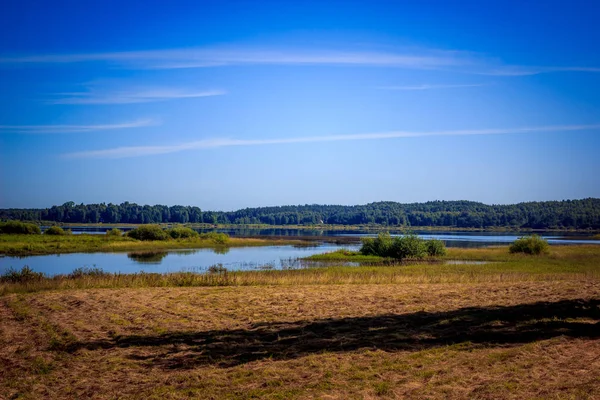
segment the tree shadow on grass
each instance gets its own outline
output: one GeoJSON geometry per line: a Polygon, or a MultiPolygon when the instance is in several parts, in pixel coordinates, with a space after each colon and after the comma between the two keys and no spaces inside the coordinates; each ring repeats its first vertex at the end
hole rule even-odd
{"type": "Polygon", "coordinates": [[[559,336],[600,338],[600,299],[588,300],[569,300],[554,302],[542,302],[509,306],[474,307],[442,312],[418,312],[405,314],[333,319],[287,323],[269,323],[257,324],[248,329],[220,330],[197,332],[182,332],[145,336],[119,336],[110,341],[102,341],[77,343],[71,350],[121,347],[138,348],[168,346],[159,354],[146,355],[138,354],[130,357],[164,368],[192,368],[199,365],[211,365],[229,367],[261,359],[285,360],[323,352],[343,352],[361,349],[400,350],[415,351],[464,342],[489,346],[498,346],[527,343],[559,336]]]}

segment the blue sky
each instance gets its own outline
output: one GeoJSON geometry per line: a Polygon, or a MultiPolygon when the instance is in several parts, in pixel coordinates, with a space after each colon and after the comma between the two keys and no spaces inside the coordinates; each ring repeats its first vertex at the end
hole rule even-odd
{"type": "Polygon", "coordinates": [[[203,209],[224,210],[267,205],[302,204],[359,204],[384,200],[404,202],[463,199],[498,204],[526,201],[600,197],[600,28],[600,2],[588,1],[416,1],[240,2],[44,1],[8,0],[0,16],[0,207],[48,207],[65,201],[196,205],[203,209]]]}

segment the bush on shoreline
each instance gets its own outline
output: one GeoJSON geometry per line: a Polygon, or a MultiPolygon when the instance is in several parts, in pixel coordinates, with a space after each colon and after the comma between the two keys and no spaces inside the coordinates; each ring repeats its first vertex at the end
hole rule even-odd
{"type": "Polygon", "coordinates": [[[199,236],[199,233],[189,227],[177,226],[166,230],[170,237],[174,239],[187,238],[195,238],[199,236]]]}
{"type": "Polygon", "coordinates": [[[42,280],[46,276],[42,273],[33,271],[29,266],[24,266],[21,270],[17,270],[11,267],[0,277],[0,282],[9,283],[23,283],[42,280]]]}
{"type": "Polygon", "coordinates": [[[122,236],[122,231],[116,228],[113,228],[113,229],[106,231],[106,235],[109,236],[119,237],[122,236]]]}
{"type": "Polygon", "coordinates": [[[439,240],[425,240],[414,234],[409,234],[392,238],[390,234],[386,233],[381,233],[375,238],[366,238],[362,239],[362,246],[359,252],[364,255],[371,255],[402,260],[406,258],[423,258],[427,256],[433,257],[446,255],[446,249],[444,243],[439,240]]]}
{"type": "Polygon", "coordinates": [[[169,234],[158,225],[152,224],[142,225],[126,233],[126,236],[130,237],[137,240],[146,241],[161,240],[165,240],[169,239],[169,234]]]}
{"type": "Polygon", "coordinates": [[[433,239],[426,241],[427,254],[432,257],[443,256],[447,255],[447,250],[445,245],[443,241],[436,239],[433,239]]]}
{"type": "Polygon", "coordinates": [[[511,244],[509,248],[509,253],[522,253],[534,255],[545,254],[549,253],[549,245],[547,241],[539,236],[534,234],[535,235],[521,237],[511,244]]]}
{"type": "Polygon", "coordinates": [[[59,236],[71,234],[71,231],[69,230],[65,230],[58,226],[52,226],[44,231],[44,234],[49,235],[61,235],[59,236]]]}
{"type": "Polygon", "coordinates": [[[211,240],[215,243],[221,245],[226,245],[230,238],[227,234],[223,233],[213,232],[209,232],[200,235],[198,236],[202,239],[206,239],[211,240]]]}
{"type": "Polygon", "coordinates": [[[40,234],[41,232],[40,228],[38,225],[31,223],[26,223],[19,221],[9,221],[0,223],[0,233],[5,234],[40,234]]]}

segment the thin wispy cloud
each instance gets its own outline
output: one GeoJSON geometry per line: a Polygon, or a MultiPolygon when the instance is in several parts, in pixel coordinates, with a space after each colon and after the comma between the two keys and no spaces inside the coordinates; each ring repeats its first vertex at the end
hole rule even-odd
{"type": "Polygon", "coordinates": [[[476,72],[477,74],[495,76],[526,76],[543,74],[547,73],[570,72],[577,72],[600,73],[600,68],[592,67],[546,67],[524,66],[504,66],[500,67],[492,68],[476,72]]]}
{"type": "Polygon", "coordinates": [[[53,125],[0,125],[0,132],[5,133],[36,134],[67,133],[77,133],[101,131],[126,129],[146,127],[150,126],[157,125],[157,121],[149,119],[145,119],[128,122],[109,124],[83,125],[57,124],[53,125]]]}
{"type": "Polygon", "coordinates": [[[64,154],[65,158],[126,158],[173,153],[190,150],[194,150],[238,146],[253,146],[308,143],[367,140],[376,140],[417,137],[448,136],[487,135],[512,134],[523,134],[541,132],[560,132],[590,130],[600,130],[600,124],[593,125],[573,125],[496,129],[462,130],[422,132],[401,131],[340,135],[313,136],[278,139],[231,139],[225,138],[196,141],[172,145],[119,147],[110,149],[86,151],[64,154]]]}
{"type": "Polygon", "coordinates": [[[36,55],[13,57],[0,57],[0,64],[52,64],[91,62],[104,62],[127,68],[160,69],[201,68],[232,65],[258,65],[262,64],[295,65],[362,65],[400,67],[422,69],[465,66],[473,63],[470,53],[424,49],[400,52],[356,51],[289,49],[284,50],[251,48],[215,49],[193,48],[189,49],[180,49],[103,53],[36,55]]]}
{"type": "Polygon", "coordinates": [[[158,102],[171,100],[197,98],[223,95],[227,93],[222,90],[217,90],[197,91],[193,92],[180,89],[152,89],[148,90],[128,91],[99,91],[93,90],[85,92],[60,93],[56,96],[65,96],[59,98],[47,101],[47,103],[52,104],[126,104],[139,103],[158,102]]]}
{"type": "Polygon", "coordinates": [[[420,91],[424,90],[447,89],[462,88],[479,87],[486,86],[490,84],[481,84],[423,84],[417,85],[395,86],[383,86],[378,89],[390,90],[407,91],[420,91]]]}
{"type": "Polygon", "coordinates": [[[561,67],[551,66],[537,66],[505,65],[498,61],[473,52],[429,49],[418,49],[387,51],[356,51],[329,49],[287,49],[234,46],[227,47],[174,49],[95,53],[65,54],[49,54],[0,57],[0,65],[47,64],[61,64],[91,62],[102,62],[128,69],[162,69],[205,68],[238,65],[336,65],[359,66],[381,66],[423,70],[440,69],[463,73],[499,76],[522,76],[561,72],[577,72],[600,73],[600,67],[565,66],[561,67]]]}

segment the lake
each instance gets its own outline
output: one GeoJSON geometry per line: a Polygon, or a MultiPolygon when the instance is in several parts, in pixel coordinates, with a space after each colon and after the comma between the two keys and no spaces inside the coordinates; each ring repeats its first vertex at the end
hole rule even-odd
{"type": "MultiPolygon", "coordinates": [[[[26,265],[36,271],[43,272],[49,275],[69,273],[79,267],[97,267],[109,272],[133,273],[142,271],[163,273],[185,271],[206,272],[210,266],[220,264],[229,270],[246,270],[300,268],[305,265],[296,259],[319,253],[334,251],[341,248],[356,250],[360,247],[360,237],[375,236],[373,232],[352,230],[346,231],[330,231],[287,229],[246,229],[244,230],[219,230],[234,236],[308,236],[326,238],[343,237],[347,243],[341,244],[330,243],[323,240],[316,241],[314,246],[275,246],[232,248],[225,251],[208,249],[181,250],[165,252],[91,253],[82,253],[20,257],[0,257],[0,274],[12,267],[19,269],[26,265]]],[[[448,247],[478,247],[494,245],[506,245],[524,234],[516,232],[471,232],[449,231],[425,231],[416,233],[427,240],[433,238],[443,240],[448,247]]],[[[552,245],[600,244],[600,240],[590,240],[576,239],[582,234],[568,233],[549,233],[541,235],[552,245]]],[[[73,233],[90,233],[90,229],[94,229],[94,233],[104,233],[106,228],[88,228],[81,230],[75,227],[73,233]]]]}

